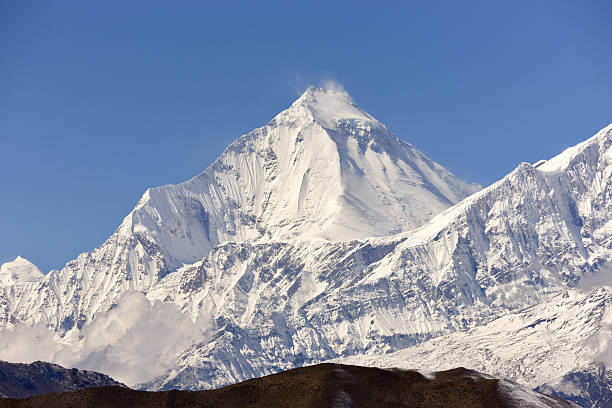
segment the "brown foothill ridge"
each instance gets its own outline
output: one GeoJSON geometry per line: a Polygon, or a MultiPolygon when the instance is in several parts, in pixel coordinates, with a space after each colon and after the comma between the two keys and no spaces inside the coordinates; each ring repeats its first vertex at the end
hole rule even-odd
{"type": "MultiPolygon", "coordinates": [[[[430,377],[413,370],[385,369],[327,363],[293,369],[280,373],[249,380],[214,390],[194,391],[182,391],[176,390],[155,392],[139,391],[113,386],[90,388],[67,392],[41,395],[22,399],[0,399],[0,408],[42,408],[79,407],[98,408],[133,407],[162,408],[196,407],[211,408],[240,407],[251,408],[276,407],[299,408],[352,407],[427,407],[502,408],[516,406],[505,399],[498,389],[499,380],[482,377],[478,373],[462,368],[439,372],[430,377]]],[[[572,407],[559,398],[557,403],[550,407],[572,407]]]]}

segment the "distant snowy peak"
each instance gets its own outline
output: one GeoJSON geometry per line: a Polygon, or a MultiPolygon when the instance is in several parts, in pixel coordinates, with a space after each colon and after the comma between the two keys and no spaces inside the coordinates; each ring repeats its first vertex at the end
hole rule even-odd
{"type": "Polygon", "coordinates": [[[5,263],[0,266],[0,286],[6,286],[24,282],[32,282],[41,279],[44,275],[36,266],[26,259],[18,255],[15,260],[5,263]]]}

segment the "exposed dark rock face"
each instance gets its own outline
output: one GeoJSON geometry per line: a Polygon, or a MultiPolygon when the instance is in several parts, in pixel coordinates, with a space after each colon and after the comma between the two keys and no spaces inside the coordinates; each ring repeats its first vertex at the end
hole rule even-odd
{"type": "Polygon", "coordinates": [[[45,393],[55,393],[76,390],[90,387],[109,386],[124,387],[126,386],[103,374],[97,372],[74,369],[67,369],[58,365],[39,361],[29,364],[11,363],[0,360],[0,397],[9,398],[22,398],[45,393]]]}
{"type": "Polygon", "coordinates": [[[294,369],[281,373],[246,381],[219,389],[203,391],[167,391],[155,392],[137,391],[120,387],[98,387],[62,393],[40,395],[24,399],[0,399],[0,408],[52,407],[178,407],[290,407],[294,408],[321,407],[482,407],[541,407],[546,408],[577,407],[572,403],[556,398],[541,395],[507,381],[488,378],[474,371],[461,368],[425,375],[415,371],[371,368],[327,363],[294,369]]]}

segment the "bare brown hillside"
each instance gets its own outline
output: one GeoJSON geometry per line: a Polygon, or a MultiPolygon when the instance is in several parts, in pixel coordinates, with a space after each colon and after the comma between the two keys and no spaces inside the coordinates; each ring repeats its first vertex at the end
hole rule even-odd
{"type": "Polygon", "coordinates": [[[544,396],[531,392],[532,404],[522,405],[512,398],[518,392],[530,392],[519,387],[509,390],[507,385],[500,387],[500,380],[486,378],[476,372],[460,368],[425,376],[415,371],[373,368],[335,364],[318,364],[246,381],[219,389],[202,391],[170,391],[154,392],[138,391],[114,386],[90,388],[67,392],[41,395],[23,399],[0,399],[0,408],[22,408],[97,407],[101,408],[130,407],[167,408],[182,407],[276,407],[299,408],[322,407],[466,407],[574,407],[569,402],[544,396]]]}

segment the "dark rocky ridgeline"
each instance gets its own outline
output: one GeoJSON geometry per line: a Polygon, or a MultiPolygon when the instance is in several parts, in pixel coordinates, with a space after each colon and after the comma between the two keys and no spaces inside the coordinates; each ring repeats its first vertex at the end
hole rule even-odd
{"type": "Polygon", "coordinates": [[[106,375],[97,372],[74,369],[68,369],[58,365],[39,361],[29,364],[11,363],[0,360],[0,397],[7,398],[22,398],[45,393],[55,393],[75,390],[89,387],[108,386],[126,387],[121,383],[116,381],[106,375]]]}
{"type": "Polygon", "coordinates": [[[24,399],[0,399],[0,408],[43,407],[47,408],[60,407],[212,407],[289,407],[293,408],[320,407],[466,407],[542,407],[546,408],[577,407],[572,403],[556,398],[543,396],[509,382],[485,377],[474,371],[459,368],[426,376],[415,371],[372,368],[325,363],[313,366],[299,368],[268,376],[246,381],[219,389],[203,391],[167,391],[155,392],[137,391],[120,387],[96,387],[61,393],[40,395],[24,399]]]}

